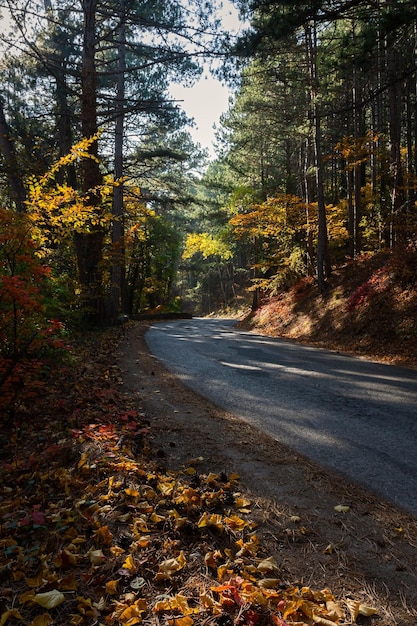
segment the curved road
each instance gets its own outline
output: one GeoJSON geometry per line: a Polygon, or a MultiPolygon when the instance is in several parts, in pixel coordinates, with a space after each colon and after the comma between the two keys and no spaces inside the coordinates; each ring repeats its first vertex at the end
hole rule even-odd
{"type": "Polygon", "coordinates": [[[416,515],[417,509],[417,371],[380,364],[237,330],[233,320],[196,318],[155,324],[145,335],[150,351],[186,384],[217,405],[238,416],[323,466],[335,470],[416,515]]]}

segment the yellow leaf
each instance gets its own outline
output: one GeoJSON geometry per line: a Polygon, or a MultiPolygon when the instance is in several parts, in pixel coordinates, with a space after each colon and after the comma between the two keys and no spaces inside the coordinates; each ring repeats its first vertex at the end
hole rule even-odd
{"type": "Polygon", "coordinates": [[[135,489],[131,488],[127,488],[126,490],[125,488],[125,493],[130,496],[135,497],[136,497],[140,496],[140,492],[135,489]]]}
{"type": "Polygon", "coordinates": [[[78,463],[78,469],[79,469],[84,466],[87,462],[88,458],[88,455],[84,452],[81,457],[79,462],[78,463]]]}
{"type": "Polygon", "coordinates": [[[4,626],[4,625],[10,617],[23,621],[23,619],[20,613],[17,609],[10,609],[12,610],[7,610],[1,615],[0,622],[0,626],[4,626]]]}
{"type": "Polygon", "coordinates": [[[180,593],[173,598],[171,603],[172,609],[180,611],[183,615],[187,615],[198,612],[198,609],[192,609],[189,607],[187,598],[180,593]]]}
{"type": "Polygon", "coordinates": [[[247,526],[248,524],[246,521],[240,518],[236,515],[232,515],[231,517],[227,517],[225,518],[225,522],[231,529],[236,530],[241,530],[247,526]]]}
{"type": "Polygon", "coordinates": [[[176,485],[176,481],[168,478],[164,480],[161,480],[158,484],[158,488],[162,495],[167,496],[171,495],[176,485]]]}
{"type": "Polygon", "coordinates": [[[129,570],[134,571],[136,570],[136,567],[132,556],[130,555],[129,555],[123,564],[122,567],[129,570]]]}
{"type": "Polygon", "coordinates": [[[169,601],[167,600],[160,600],[155,603],[155,604],[152,609],[153,612],[160,612],[167,611],[171,610],[171,606],[169,601]]]}
{"type": "Polygon", "coordinates": [[[209,514],[205,512],[200,519],[197,525],[200,528],[211,526],[214,526],[218,531],[223,531],[223,527],[222,516],[219,514],[209,514]]]}
{"type": "Polygon", "coordinates": [[[61,592],[56,589],[43,593],[39,593],[35,595],[33,599],[36,603],[45,608],[50,609],[55,607],[59,605],[65,601],[65,596],[61,592]]]}
{"type": "Polygon", "coordinates": [[[123,624],[129,624],[129,626],[140,623],[142,620],[140,613],[134,606],[129,606],[119,615],[118,620],[123,624]]]}
{"type": "Polygon", "coordinates": [[[132,626],[141,623],[142,619],[141,614],[148,609],[146,600],[142,599],[139,599],[130,606],[125,608],[119,616],[118,619],[124,626],[132,626]]]}
{"type": "Polygon", "coordinates": [[[214,599],[211,595],[206,592],[202,592],[201,594],[200,592],[200,600],[203,606],[211,610],[211,611],[214,615],[218,614],[217,615],[222,613],[222,609],[221,604],[214,599]]]}
{"type": "Polygon", "coordinates": [[[230,567],[230,563],[226,563],[222,565],[220,565],[217,569],[217,577],[219,581],[221,581],[227,572],[228,574],[229,570],[230,572],[233,571],[229,569],[230,567]]]}
{"type": "Polygon", "coordinates": [[[242,496],[240,496],[236,498],[236,506],[239,508],[246,508],[251,506],[251,504],[250,500],[242,496]]]}

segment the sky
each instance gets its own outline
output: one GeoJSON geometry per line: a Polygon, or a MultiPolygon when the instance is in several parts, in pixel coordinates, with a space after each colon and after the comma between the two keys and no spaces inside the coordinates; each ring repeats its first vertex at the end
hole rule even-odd
{"type": "Polygon", "coordinates": [[[202,77],[194,86],[187,88],[180,85],[172,85],[170,89],[170,93],[189,117],[194,119],[195,126],[189,128],[189,131],[195,143],[199,143],[201,147],[207,150],[210,159],[215,158],[215,151],[213,143],[215,139],[214,125],[218,123],[221,115],[228,110],[229,98],[231,95],[231,91],[227,86],[223,85],[206,70],[202,77]]]}
{"type": "MultiPolygon", "coordinates": [[[[177,100],[179,105],[189,117],[194,119],[195,125],[189,128],[193,140],[207,150],[211,160],[216,157],[213,143],[215,139],[214,125],[218,125],[220,116],[229,109],[229,99],[232,94],[232,90],[211,75],[208,69],[203,72],[199,81],[191,87],[185,87],[175,84],[170,87],[170,93],[177,100]]],[[[229,0],[222,0],[223,8],[221,12],[223,27],[237,33],[241,25],[238,18],[238,11],[229,0]]]]}

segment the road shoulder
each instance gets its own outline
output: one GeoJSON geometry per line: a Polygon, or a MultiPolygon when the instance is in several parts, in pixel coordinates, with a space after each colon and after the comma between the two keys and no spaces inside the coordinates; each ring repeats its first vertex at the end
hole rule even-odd
{"type": "Polygon", "coordinates": [[[339,597],[351,597],[377,606],[378,616],[366,619],[366,624],[384,626],[405,626],[417,621],[417,567],[417,526],[415,518],[302,457],[278,442],[272,440],[241,420],[219,409],[187,388],[154,357],[149,353],[144,336],[148,326],[138,322],[130,327],[121,346],[120,366],[126,391],[136,396],[150,422],[155,460],[165,469],[177,470],[193,466],[198,473],[239,473],[241,490],[251,499],[252,516],[259,524],[262,538],[279,563],[283,582],[287,584],[310,585],[316,588],[328,588],[339,597]]]}

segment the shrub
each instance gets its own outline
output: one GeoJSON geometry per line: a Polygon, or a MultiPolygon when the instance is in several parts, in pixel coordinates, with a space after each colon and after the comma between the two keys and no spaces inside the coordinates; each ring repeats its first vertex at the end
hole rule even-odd
{"type": "Polygon", "coordinates": [[[25,216],[17,215],[11,211],[0,208],[0,372],[1,406],[10,404],[23,387],[27,388],[39,385],[39,372],[42,366],[41,353],[56,347],[61,349],[62,345],[56,344],[57,336],[61,331],[62,324],[47,319],[44,302],[48,284],[49,268],[43,265],[37,256],[35,246],[30,237],[29,228],[25,216]]]}

